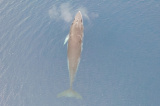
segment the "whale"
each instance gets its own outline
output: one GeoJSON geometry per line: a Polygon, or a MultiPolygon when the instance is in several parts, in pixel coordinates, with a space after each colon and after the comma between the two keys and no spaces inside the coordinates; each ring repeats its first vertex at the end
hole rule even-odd
{"type": "Polygon", "coordinates": [[[76,14],[74,19],[70,28],[70,32],[69,33],[66,37],[64,42],[64,46],[68,41],[67,52],[68,69],[69,71],[69,81],[70,81],[69,85],[69,89],[66,90],[62,92],[57,95],[58,99],[60,97],[71,97],[79,99],[82,99],[82,96],[77,92],[72,89],[73,84],[78,68],[80,61],[81,54],[83,46],[83,35],[84,37],[83,30],[84,29],[82,15],[80,11],[79,10],[76,14]]]}

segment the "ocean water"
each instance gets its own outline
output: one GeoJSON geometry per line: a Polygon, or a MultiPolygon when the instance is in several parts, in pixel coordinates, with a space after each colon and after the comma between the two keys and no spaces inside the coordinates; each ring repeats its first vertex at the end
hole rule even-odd
{"type": "Polygon", "coordinates": [[[160,104],[159,97],[160,99],[160,35],[160,1],[156,0],[102,0],[96,1],[78,0],[74,1],[44,0],[0,0],[0,106],[159,106],[160,104]],[[63,44],[66,36],[69,32],[70,26],[77,11],[82,11],[84,27],[84,36],[83,49],[79,66],[74,83],[73,88],[82,95],[83,99],[79,100],[74,98],[57,98],[57,94],[69,88],[69,76],[67,62],[67,46],[63,44]]]}

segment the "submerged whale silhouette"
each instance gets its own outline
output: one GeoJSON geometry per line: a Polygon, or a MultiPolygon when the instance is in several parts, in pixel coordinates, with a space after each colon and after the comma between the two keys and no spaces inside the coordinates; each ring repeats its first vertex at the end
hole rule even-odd
{"type": "Polygon", "coordinates": [[[70,81],[70,88],[68,90],[64,91],[63,92],[58,94],[57,97],[74,97],[78,99],[82,99],[82,96],[78,93],[73,90],[72,91],[72,87],[74,80],[78,67],[80,61],[80,57],[82,49],[83,42],[82,44],[83,38],[83,24],[82,15],[80,11],[79,10],[77,14],[76,14],[73,22],[70,29],[70,33],[67,36],[64,42],[64,44],[66,44],[68,40],[68,66],[70,81]]]}

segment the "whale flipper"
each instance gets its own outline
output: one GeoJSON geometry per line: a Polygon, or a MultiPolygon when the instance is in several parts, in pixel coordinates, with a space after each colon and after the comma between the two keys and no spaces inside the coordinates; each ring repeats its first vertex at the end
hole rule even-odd
{"type": "Polygon", "coordinates": [[[68,34],[65,39],[64,44],[64,46],[67,42],[69,38],[69,34],[68,34]]]}

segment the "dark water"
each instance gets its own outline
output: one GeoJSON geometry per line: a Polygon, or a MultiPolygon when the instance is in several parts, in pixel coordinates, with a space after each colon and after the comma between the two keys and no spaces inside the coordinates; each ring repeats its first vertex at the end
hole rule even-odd
{"type": "Polygon", "coordinates": [[[0,106],[159,106],[160,104],[159,97],[160,99],[160,35],[160,1],[156,0],[113,0],[109,1],[103,0],[93,2],[84,0],[69,1],[37,0],[0,0],[0,106]],[[79,100],[72,98],[56,98],[57,94],[69,87],[69,77],[67,67],[67,45],[63,46],[64,40],[69,31],[70,26],[74,16],[79,9],[82,12],[84,24],[84,37],[83,50],[79,67],[74,84],[74,89],[80,93],[83,97],[83,100],[79,100]]]}

